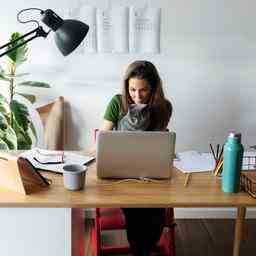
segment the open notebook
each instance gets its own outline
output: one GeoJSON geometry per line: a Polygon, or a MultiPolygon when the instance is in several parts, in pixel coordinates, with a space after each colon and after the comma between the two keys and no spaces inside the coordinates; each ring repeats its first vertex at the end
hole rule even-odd
{"type": "Polygon", "coordinates": [[[89,163],[95,159],[95,157],[77,154],[65,151],[46,150],[44,149],[34,148],[25,152],[20,155],[21,156],[26,159],[37,169],[59,173],[63,173],[63,166],[67,164],[77,164],[84,165],[89,163]]]}

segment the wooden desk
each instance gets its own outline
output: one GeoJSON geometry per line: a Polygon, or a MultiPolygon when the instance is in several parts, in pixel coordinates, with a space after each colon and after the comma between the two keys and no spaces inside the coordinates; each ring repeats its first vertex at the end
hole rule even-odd
{"type": "Polygon", "coordinates": [[[37,207],[70,208],[118,207],[208,207],[237,207],[238,209],[234,242],[234,247],[233,256],[239,256],[242,226],[246,211],[246,207],[256,207],[256,200],[251,197],[246,193],[242,192],[235,194],[229,194],[221,192],[221,188],[220,179],[209,173],[195,173],[188,187],[184,187],[184,174],[174,169],[173,175],[171,181],[162,181],[158,183],[149,183],[127,182],[119,184],[112,180],[97,180],[96,173],[95,162],[88,169],[85,189],[81,191],[69,191],[64,188],[62,176],[44,172],[44,175],[53,180],[53,184],[48,188],[42,190],[37,193],[25,196],[19,194],[1,190],[0,193],[0,207],[37,207]]]}

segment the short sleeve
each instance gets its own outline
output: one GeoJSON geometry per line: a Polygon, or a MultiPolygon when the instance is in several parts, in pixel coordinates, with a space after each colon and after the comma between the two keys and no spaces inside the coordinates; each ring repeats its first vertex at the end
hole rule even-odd
{"type": "Polygon", "coordinates": [[[111,100],[108,105],[104,115],[104,119],[113,122],[115,125],[118,122],[121,110],[121,95],[115,95],[111,100]]]}

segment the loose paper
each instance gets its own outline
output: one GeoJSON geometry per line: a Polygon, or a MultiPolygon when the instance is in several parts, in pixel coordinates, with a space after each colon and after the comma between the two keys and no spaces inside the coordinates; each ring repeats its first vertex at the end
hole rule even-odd
{"type": "Polygon", "coordinates": [[[188,151],[184,152],[175,154],[177,155],[177,159],[174,160],[174,166],[184,173],[201,172],[209,171],[213,171],[215,167],[215,160],[211,153],[200,153],[196,151],[188,151]]]}
{"type": "Polygon", "coordinates": [[[139,8],[131,7],[129,14],[129,46],[130,52],[137,53],[160,53],[160,42],[161,8],[139,8]]]}
{"type": "Polygon", "coordinates": [[[96,14],[97,30],[97,43],[99,52],[118,52],[123,53],[128,52],[128,8],[124,7],[114,7],[106,9],[97,8],[96,14]]]}

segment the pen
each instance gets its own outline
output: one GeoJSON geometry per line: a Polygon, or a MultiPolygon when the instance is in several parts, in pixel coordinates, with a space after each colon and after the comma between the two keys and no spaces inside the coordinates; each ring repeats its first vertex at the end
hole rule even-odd
{"type": "Polygon", "coordinates": [[[220,160],[220,157],[221,159],[223,152],[224,146],[223,144],[220,152],[219,159],[218,160],[220,160]]]}
{"type": "Polygon", "coordinates": [[[219,146],[221,145],[217,144],[216,158],[218,159],[219,157],[219,146]]]}
{"type": "Polygon", "coordinates": [[[63,159],[62,161],[50,162],[43,162],[39,161],[36,157],[33,157],[34,160],[41,164],[59,164],[63,163],[63,159]]]}
{"type": "Polygon", "coordinates": [[[212,153],[215,160],[216,161],[217,160],[215,155],[211,142],[210,144],[210,148],[212,153]]]}
{"type": "Polygon", "coordinates": [[[186,176],[184,184],[184,187],[187,187],[190,179],[190,173],[187,173],[186,176]]]}

